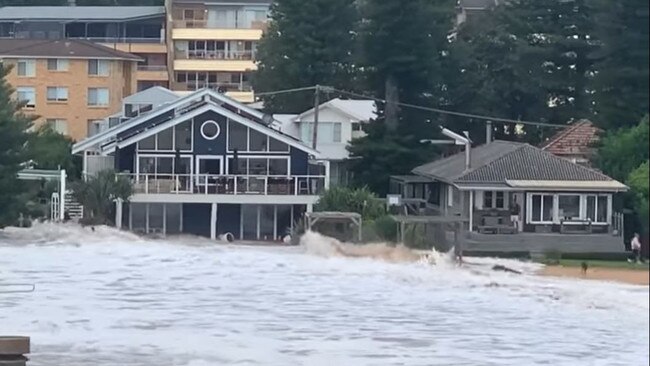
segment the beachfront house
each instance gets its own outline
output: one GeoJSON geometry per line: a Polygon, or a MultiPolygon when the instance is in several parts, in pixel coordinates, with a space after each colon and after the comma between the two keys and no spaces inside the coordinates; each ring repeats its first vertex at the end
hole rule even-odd
{"type": "MultiPolygon", "coordinates": [[[[329,161],[330,167],[330,179],[332,185],[347,185],[351,178],[348,165],[349,153],[347,148],[353,139],[365,136],[365,125],[377,117],[377,110],[375,102],[371,100],[347,100],[336,98],[319,105],[317,140],[316,148],[321,153],[321,157],[329,161]]],[[[309,146],[313,146],[313,139],[315,120],[315,109],[313,108],[298,115],[281,115],[275,116],[280,123],[276,125],[278,129],[299,139],[309,146]]]]}
{"type": "MultiPolygon", "coordinates": [[[[131,117],[124,116],[114,125],[73,145],[73,154],[84,154],[84,172],[89,175],[106,168],[113,168],[133,182],[134,193],[128,203],[117,202],[116,221],[118,227],[126,227],[136,232],[170,234],[187,233],[214,238],[230,233],[235,239],[250,240],[281,240],[290,230],[303,213],[311,210],[319,195],[329,184],[327,162],[322,160],[319,152],[290,136],[270,127],[277,122],[273,118],[213,90],[202,89],[180,97],[170,95],[166,103],[155,105],[151,103],[136,103],[138,112],[134,112],[134,100],[144,96],[127,100],[131,117]]],[[[162,93],[154,90],[149,93],[162,93]]]]}
{"type": "Polygon", "coordinates": [[[622,227],[622,215],[615,212],[614,198],[616,193],[628,190],[625,185],[601,173],[528,144],[502,141],[494,141],[474,148],[468,144],[465,151],[416,167],[411,176],[400,176],[391,178],[391,193],[411,202],[418,201],[429,215],[463,216],[467,221],[468,243],[510,244],[519,245],[560,241],[564,245],[580,248],[610,248],[612,252],[623,250],[622,227]]]}

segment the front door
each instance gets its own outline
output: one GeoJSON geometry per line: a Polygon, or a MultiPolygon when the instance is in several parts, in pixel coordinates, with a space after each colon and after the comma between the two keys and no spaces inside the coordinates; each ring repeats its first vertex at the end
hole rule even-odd
{"type": "Polygon", "coordinates": [[[199,189],[205,189],[205,187],[212,186],[216,181],[216,176],[222,175],[223,169],[223,162],[222,157],[218,156],[198,156],[196,162],[197,185],[199,189]]]}

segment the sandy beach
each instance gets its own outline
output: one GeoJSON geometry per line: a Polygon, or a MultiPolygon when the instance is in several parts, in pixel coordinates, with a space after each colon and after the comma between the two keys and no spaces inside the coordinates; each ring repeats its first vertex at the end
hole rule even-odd
{"type": "Polygon", "coordinates": [[[578,278],[590,280],[611,281],[621,282],[629,284],[649,286],[650,282],[650,271],[646,270],[622,269],[613,268],[595,267],[590,268],[584,276],[580,267],[546,266],[540,273],[545,276],[564,277],[578,278]]]}

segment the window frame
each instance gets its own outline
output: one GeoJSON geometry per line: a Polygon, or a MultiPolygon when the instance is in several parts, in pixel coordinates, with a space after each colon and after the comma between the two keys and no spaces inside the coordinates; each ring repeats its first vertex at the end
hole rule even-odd
{"type": "Polygon", "coordinates": [[[551,193],[529,193],[527,200],[527,206],[529,207],[527,217],[527,222],[530,224],[539,225],[543,225],[554,224],[556,220],[557,212],[557,194],[551,193]],[[544,197],[552,197],[552,202],[551,217],[550,221],[544,221],[544,197]],[[540,196],[540,220],[536,222],[533,218],[533,201],[535,196],[540,196]]]}
{"type": "Polygon", "coordinates": [[[19,96],[21,92],[25,94],[25,89],[30,89],[32,96],[33,94],[33,99],[31,105],[30,103],[26,103],[23,107],[24,108],[32,109],[36,108],[36,88],[32,86],[19,86],[17,87],[16,88],[16,97],[19,102],[29,102],[31,100],[27,99],[20,99],[19,96]],[[20,90],[23,89],[22,91],[20,90]]]}
{"type": "Polygon", "coordinates": [[[57,102],[68,102],[69,98],[69,91],[68,87],[56,86],[50,86],[46,87],[46,99],[48,103],[57,102]],[[56,95],[54,99],[50,99],[50,92],[53,88],[54,90],[56,95]],[[60,91],[64,91],[65,97],[60,97],[59,94],[60,91]]]}
{"type": "Polygon", "coordinates": [[[109,60],[101,59],[89,59],[88,62],[88,75],[92,77],[106,77],[110,76],[110,62],[109,60]],[[92,66],[91,66],[94,62],[96,65],[96,73],[92,73],[91,70],[92,66]],[[105,71],[106,73],[104,74],[100,72],[104,69],[99,65],[106,65],[105,71]]]}
{"type": "Polygon", "coordinates": [[[16,63],[16,75],[19,77],[29,78],[32,77],[36,77],[36,60],[34,59],[18,59],[16,63]],[[21,75],[20,70],[20,63],[24,63],[25,74],[21,75]],[[29,72],[31,69],[32,73],[30,74],[29,72]]]}
{"type": "Polygon", "coordinates": [[[68,59],[60,58],[50,58],[52,59],[47,59],[47,70],[53,72],[65,72],[69,71],[69,61],[68,59]],[[55,68],[51,68],[51,62],[54,62],[55,68]],[[61,66],[64,65],[64,67],[61,66]]]}
{"type": "MultiPolygon", "coordinates": [[[[144,149],[140,148],[140,144],[143,139],[136,143],[136,151],[151,155],[157,152],[168,153],[175,152],[176,148],[177,126],[178,126],[189,121],[185,121],[177,124],[168,128],[172,130],[172,150],[159,150],[158,145],[158,135],[160,132],[147,137],[144,139],[153,137],[154,139],[154,149],[144,149]]],[[[190,128],[190,149],[180,149],[180,152],[188,153],[189,152],[193,152],[194,142],[194,124],[192,120],[189,120],[190,128]]]]}
{"type": "Polygon", "coordinates": [[[68,133],[68,122],[66,119],[62,118],[50,118],[46,119],[46,124],[52,128],[52,130],[58,133],[63,135],[67,135],[68,133]],[[62,132],[59,126],[58,128],[59,123],[62,123],[64,127],[62,132]]]}
{"type": "Polygon", "coordinates": [[[266,136],[266,151],[259,151],[251,150],[251,130],[252,128],[242,123],[228,119],[227,118],[226,125],[226,151],[230,154],[234,153],[234,149],[231,149],[231,140],[230,127],[231,123],[235,123],[240,125],[246,128],[246,150],[237,150],[238,153],[267,154],[276,155],[280,155],[289,154],[291,150],[291,146],[288,144],[273,137],[266,133],[255,130],[257,132],[262,134],[266,136]],[[286,150],[282,151],[278,150],[271,150],[271,139],[273,139],[287,147],[286,150]]]}
{"type": "Polygon", "coordinates": [[[101,108],[105,108],[109,106],[110,104],[110,92],[109,88],[99,87],[89,87],[87,91],[87,106],[92,107],[101,108]],[[105,90],[107,95],[107,97],[106,104],[101,104],[97,103],[95,104],[91,104],[90,98],[91,92],[92,90],[96,91],[96,100],[99,100],[98,95],[99,97],[99,91],[101,91],[105,90]]]}

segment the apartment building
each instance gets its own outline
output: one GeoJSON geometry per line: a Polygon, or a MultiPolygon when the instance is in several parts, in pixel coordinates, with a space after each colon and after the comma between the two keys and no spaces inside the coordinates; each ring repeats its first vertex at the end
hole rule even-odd
{"type": "Polygon", "coordinates": [[[46,123],[58,131],[78,141],[87,136],[89,127],[96,121],[120,110],[123,98],[136,92],[137,84],[137,64],[142,60],[134,55],[87,41],[64,39],[43,40],[29,39],[0,39],[0,62],[6,67],[12,67],[11,72],[7,76],[7,80],[15,90],[16,98],[25,103],[23,110],[26,114],[35,116],[36,127],[46,123]]]}
{"type": "Polygon", "coordinates": [[[173,74],[170,82],[171,90],[192,91],[207,87],[220,91],[241,102],[250,103],[254,98],[250,80],[252,71],[256,70],[255,55],[258,43],[266,28],[271,0],[243,0],[225,1],[167,0],[166,9],[168,16],[168,62],[173,65],[173,74]]]}
{"type": "Polygon", "coordinates": [[[143,90],[152,86],[168,86],[170,72],[167,62],[167,45],[165,39],[165,8],[160,6],[102,7],[98,6],[24,6],[20,7],[0,7],[0,38],[27,39],[80,39],[95,42],[117,50],[133,54],[141,58],[136,70],[137,90],[143,90]]]}

